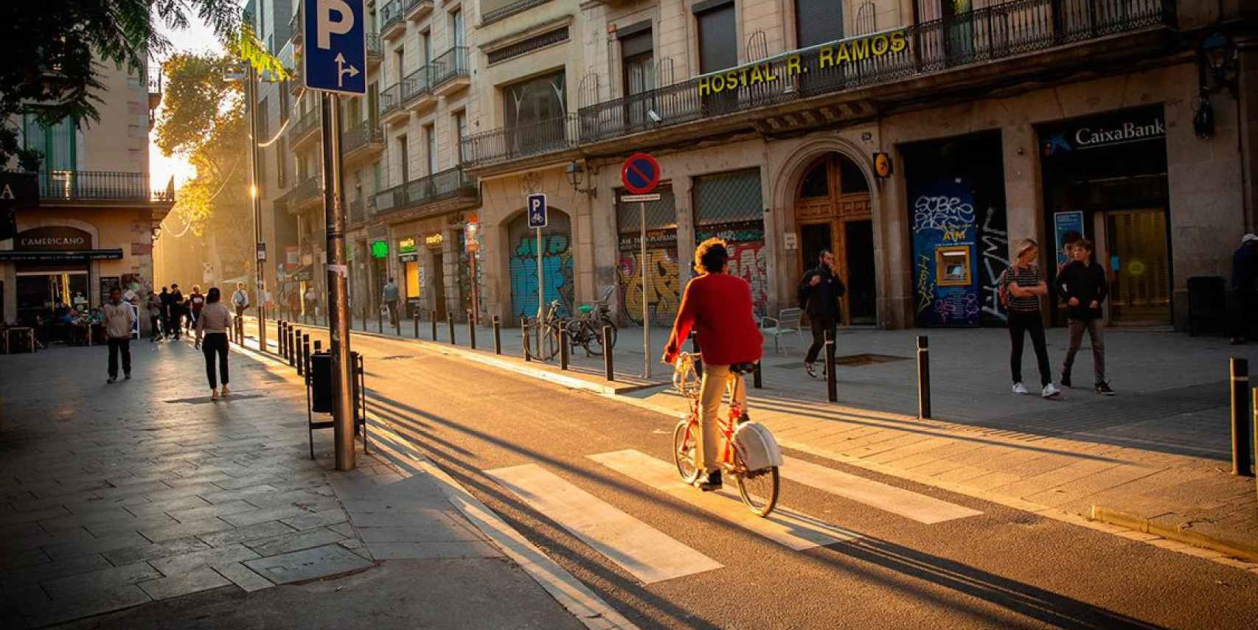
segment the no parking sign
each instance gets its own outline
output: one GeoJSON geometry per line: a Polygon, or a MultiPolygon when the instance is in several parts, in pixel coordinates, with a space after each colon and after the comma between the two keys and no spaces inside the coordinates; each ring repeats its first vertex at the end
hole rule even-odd
{"type": "Polygon", "coordinates": [[[622,167],[622,183],[629,192],[636,194],[646,194],[654,190],[660,180],[660,170],[659,165],[655,158],[648,154],[642,153],[635,153],[626,160],[622,167]]]}

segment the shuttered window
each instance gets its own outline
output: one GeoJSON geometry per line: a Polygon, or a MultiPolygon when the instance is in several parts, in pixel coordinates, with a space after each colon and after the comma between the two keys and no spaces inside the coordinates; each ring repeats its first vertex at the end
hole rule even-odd
{"type": "Polygon", "coordinates": [[[795,0],[798,46],[804,48],[840,39],[844,36],[843,19],[843,4],[838,0],[795,0]]]}
{"type": "Polygon", "coordinates": [[[693,193],[696,226],[704,226],[751,221],[760,222],[763,218],[763,205],[759,168],[747,169],[697,177],[694,182],[693,193]]]}
{"type": "Polygon", "coordinates": [[[703,6],[709,3],[696,4],[700,54],[700,72],[704,74],[737,66],[737,34],[734,1],[714,6],[703,6]]]}

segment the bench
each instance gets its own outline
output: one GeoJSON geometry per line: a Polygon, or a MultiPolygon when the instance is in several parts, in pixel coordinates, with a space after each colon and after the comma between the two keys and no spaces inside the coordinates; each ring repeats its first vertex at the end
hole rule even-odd
{"type": "Polygon", "coordinates": [[[762,333],[767,336],[772,336],[775,344],[775,353],[780,353],[779,338],[792,333],[796,334],[802,342],[801,324],[803,312],[801,308],[789,308],[780,310],[778,317],[765,317],[762,321],[762,333]]]}

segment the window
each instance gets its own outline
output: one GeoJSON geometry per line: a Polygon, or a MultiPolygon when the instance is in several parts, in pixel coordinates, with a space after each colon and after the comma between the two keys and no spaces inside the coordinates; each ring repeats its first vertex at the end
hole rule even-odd
{"type": "Polygon", "coordinates": [[[40,165],[41,179],[45,180],[52,173],[76,170],[76,150],[75,127],[72,118],[65,118],[52,126],[46,127],[38,123],[34,114],[28,113],[24,117],[24,127],[23,140],[26,149],[38,150],[43,156],[40,165]]]}
{"type": "Polygon", "coordinates": [[[564,70],[552,74],[528,80],[504,88],[506,127],[513,128],[563,118],[566,112],[565,75],[564,70]]]}
{"type": "Polygon", "coordinates": [[[423,129],[425,138],[427,166],[427,175],[431,176],[438,172],[437,148],[435,128],[433,124],[424,125],[423,129]]]}
{"type": "Polygon", "coordinates": [[[450,26],[452,33],[452,38],[453,46],[458,47],[466,46],[464,30],[464,18],[461,10],[456,10],[450,13],[450,26]]]}
{"type": "Polygon", "coordinates": [[[372,163],[372,193],[381,191],[383,187],[383,173],[381,165],[379,161],[377,161],[372,163]]]}
{"type": "Polygon", "coordinates": [[[455,113],[456,149],[459,164],[463,163],[463,140],[467,135],[467,119],[465,111],[460,111],[455,113]]]}
{"type": "Polygon", "coordinates": [[[702,2],[695,6],[695,12],[698,23],[698,29],[700,56],[700,72],[704,74],[737,66],[737,33],[734,2],[732,0],[712,6],[712,2],[702,2]]]}
{"type": "Polygon", "coordinates": [[[287,122],[289,118],[289,112],[291,107],[288,84],[285,82],[279,85],[280,120],[281,125],[287,122]]]}
{"type": "Polygon", "coordinates": [[[379,112],[379,88],[377,82],[371,82],[368,87],[367,101],[368,105],[368,111],[367,118],[375,124],[378,118],[379,112]]]}
{"type": "Polygon", "coordinates": [[[283,135],[277,139],[275,147],[277,180],[277,184],[280,189],[286,186],[286,166],[287,152],[286,139],[283,135]]]}
{"type": "Polygon", "coordinates": [[[420,41],[422,45],[424,53],[423,61],[423,65],[431,64],[433,57],[433,53],[432,40],[430,31],[423,31],[420,35],[420,41]]]}
{"type": "Polygon", "coordinates": [[[397,141],[399,150],[399,154],[401,181],[399,184],[409,182],[409,155],[407,139],[407,135],[400,135],[397,141]]]}
{"type": "Polygon", "coordinates": [[[797,39],[797,47],[802,48],[818,45],[840,39],[844,36],[843,19],[843,3],[832,0],[795,0],[797,39]]]}
{"type": "Polygon", "coordinates": [[[404,47],[399,47],[394,51],[395,61],[394,65],[396,72],[396,82],[400,83],[405,76],[404,71],[404,47]]]}
{"type": "Polygon", "coordinates": [[[623,79],[624,94],[628,96],[645,92],[655,88],[655,83],[652,38],[652,30],[648,28],[620,38],[622,57],[623,79]]]}

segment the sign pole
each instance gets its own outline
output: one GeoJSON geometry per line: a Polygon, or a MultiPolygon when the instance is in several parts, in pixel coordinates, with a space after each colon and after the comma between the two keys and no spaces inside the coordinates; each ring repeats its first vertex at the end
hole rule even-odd
{"type": "Polygon", "coordinates": [[[247,75],[247,91],[250,134],[250,148],[249,152],[252,184],[251,194],[254,228],[255,252],[255,271],[256,281],[255,294],[257,302],[258,335],[259,349],[263,354],[268,353],[266,319],[265,248],[263,240],[259,174],[258,145],[260,140],[257,136],[256,110],[257,106],[256,91],[257,73],[250,63],[247,75]]]}
{"type": "Polygon", "coordinates": [[[648,312],[648,297],[647,280],[648,274],[646,228],[645,213],[645,202],[639,202],[640,218],[640,263],[642,302],[643,334],[644,362],[644,378],[651,378],[650,322],[648,312]]]}
{"type": "Polygon", "coordinates": [[[538,293],[539,303],[537,317],[537,350],[540,355],[541,352],[542,320],[544,316],[544,287],[543,270],[542,247],[542,231],[540,227],[536,229],[537,263],[538,293]]]}
{"type": "Polygon", "coordinates": [[[341,181],[341,143],[338,95],[325,93],[322,99],[322,121],[324,176],[324,197],[328,260],[327,272],[331,366],[333,374],[333,407],[335,458],[336,470],[346,471],[355,469],[354,434],[354,419],[352,393],[347,267],[345,263],[345,234],[346,220],[341,181]]]}

